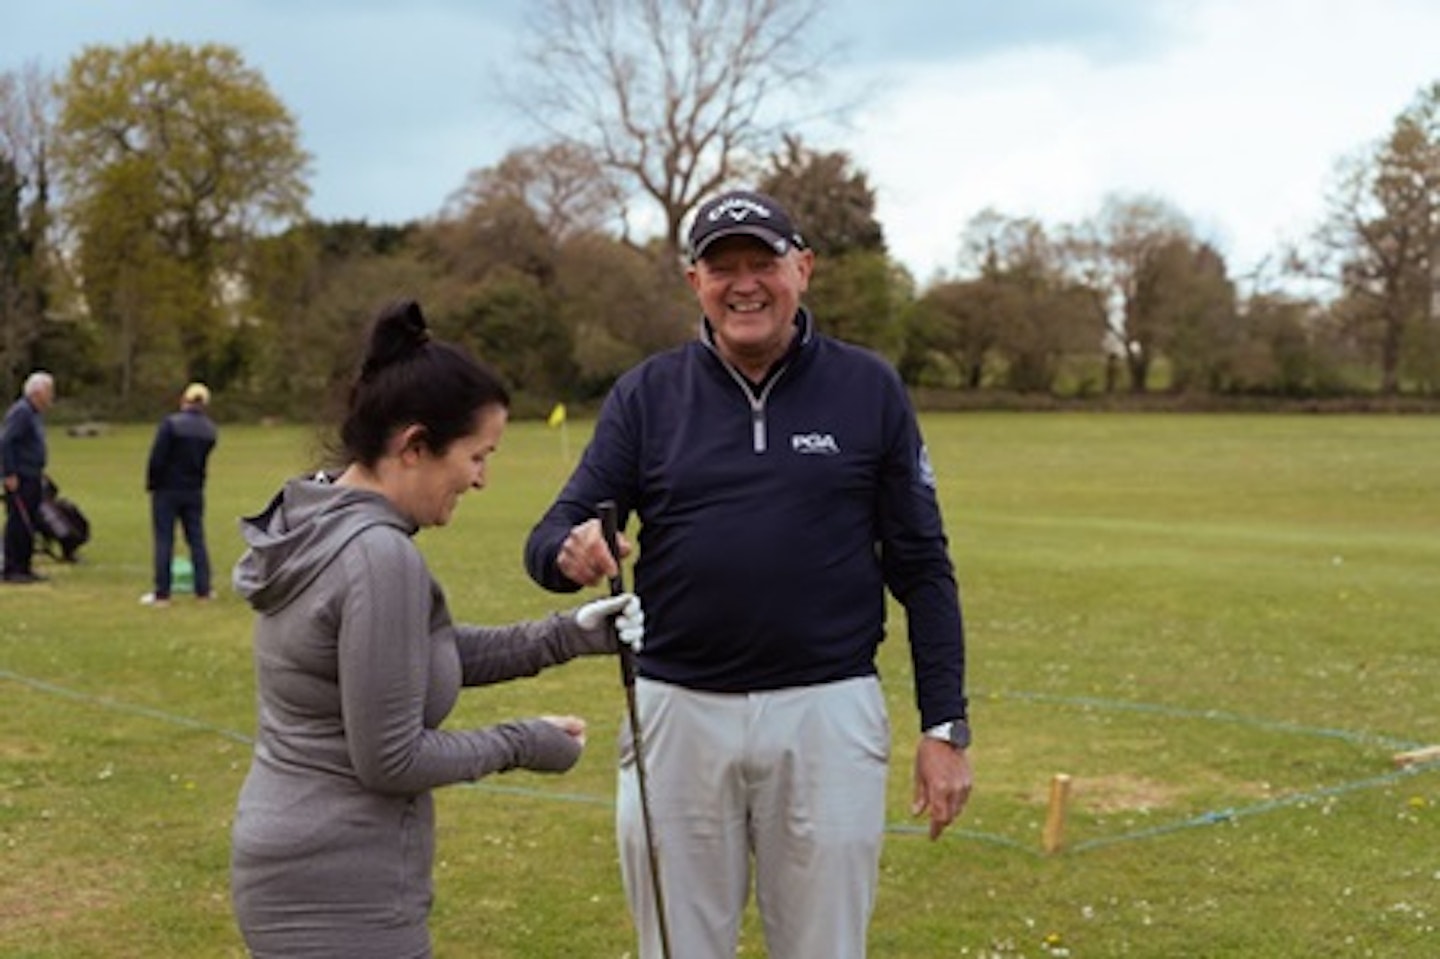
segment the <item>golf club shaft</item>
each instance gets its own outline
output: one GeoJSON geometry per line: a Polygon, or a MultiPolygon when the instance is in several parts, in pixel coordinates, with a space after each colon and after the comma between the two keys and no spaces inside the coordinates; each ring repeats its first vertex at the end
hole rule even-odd
{"type": "Polygon", "coordinates": [[[6,499],[13,497],[24,524],[33,539],[37,537],[39,533],[32,518],[30,510],[23,497],[18,485],[14,491],[6,491],[6,499]]]}
{"type": "MultiPolygon", "coordinates": [[[[618,650],[622,682],[625,691],[628,720],[631,734],[642,821],[662,955],[666,959],[671,957],[667,919],[651,816],[641,727],[635,689],[634,652],[628,644],[619,641],[618,650]]],[[[597,505],[604,540],[616,564],[617,572],[609,578],[609,586],[612,597],[625,591],[618,539],[618,509],[613,501],[607,500],[597,505]]]]}

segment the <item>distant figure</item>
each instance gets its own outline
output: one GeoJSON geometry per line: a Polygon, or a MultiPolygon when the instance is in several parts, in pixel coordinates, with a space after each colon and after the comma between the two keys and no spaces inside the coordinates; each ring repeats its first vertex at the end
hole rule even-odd
{"type": "Polygon", "coordinates": [[[192,382],[183,390],[179,411],[166,416],[159,425],[149,454],[146,487],[151,495],[153,547],[153,591],[141,597],[141,603],[162,607],[170,605],[175,524],[178,518],[183,530],[193,570],[193,588],[197,599],[206,600],[211,597],[211,571],[204,529],[204,494],[208,459],[217,442],[217,429],[207,413],[211,392],[203,383],[192,382]]]}
{"type": "Polygon", "coordinates": [[[32,583],[46,579],[32,570],[36,530],[43,493],[43,480],[47,457],[47,447],[42,415],[53,405],[55,394],[54,378],[48,372],[35,371],[25,381],[21,396],[6,412],[0,446],[0,458],[3,462],[6,515],[4,542],[3,582],[19,584],[32,583]]]}

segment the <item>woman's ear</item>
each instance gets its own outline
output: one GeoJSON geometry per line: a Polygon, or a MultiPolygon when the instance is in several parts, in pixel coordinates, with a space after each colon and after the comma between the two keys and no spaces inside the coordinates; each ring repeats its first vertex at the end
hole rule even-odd
{"type": "Polygon", "coordinates": [[[420,455],[428,449],[426,441],[427,431],[421,424],[411,424],[397,433],[392,440],[392,449],[397,457],[406,463],[414,463],[420,455]]]}

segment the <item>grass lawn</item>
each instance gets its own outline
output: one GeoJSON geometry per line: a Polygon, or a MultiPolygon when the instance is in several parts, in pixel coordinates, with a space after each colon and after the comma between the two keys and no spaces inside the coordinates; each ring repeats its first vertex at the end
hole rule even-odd
{"type": "MultiPolygon", "coordinates": [[[[937,414],[924,418],[967,613],[977,789],[964,819],[937,844],[907,814],[916,728],[901,611],[880,654],[894,730],[889,834],[870,948],[877,959],[977,957],[1418,957],[1440,955],[1440,763],[1397,770],[1395,752],[1440,743],[1440,422],[1432,416],[937,414]],[[1049,856],[1040,849],[1052,776],[1073,777],[1063,849],[1049,856]]],[[[142,469],[153,426],[137,424],[85,439],[51,428],[51,474],[90,517],[95,537],[73,567],[42,561],[49,584],[0,588],[0,945],[5,957],[241,957],[227,899],[228,825],[254,728],[248,609],[228,591],[228,571],[240,552],[234,517],[258,510],[282,480],[314,464],[312,436],[297,428],[225,427],[212,463],[208,528],[222,596],[156,610],[136,603],[148,588],[149,538],[142,469]]],[[[479,724],[544,712],[577,711],[591,720],[591,749],[566,777],[515,774],[439,791],[438,899],[432,924],[438,957],[497,959],[633,956],[612,838],[613,741],[624,711],[613,662],[584,660],[539,678],[464,695],[452,724],[479,724]]],[[[536,422],[512,425],[491,468],[491,488],[465,501],[451,526],[419,539],[459,618],[493,623],[537,615],[569,602],[534,588],[520,566],[521,543],[586,439],[588,424],[571,421],[567,437],[536,422]]],[[[751,916],[740,955],[765,955],[751,916]]]]}

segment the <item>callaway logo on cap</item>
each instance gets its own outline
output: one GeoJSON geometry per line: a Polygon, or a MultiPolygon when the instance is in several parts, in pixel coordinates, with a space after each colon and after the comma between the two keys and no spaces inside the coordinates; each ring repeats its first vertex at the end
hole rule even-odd
{"type": "Polygon", "coordinates": [[[689,233],[690,262],[698,260],[712,243],[726,236],[741,235],[753,236],[765,242],[778,255],[785,255],[791,248],[804,249],[805,243],[786,210],[771,197],[755,191],[733,191],[721,195],[703,204],[695,217],[689,233]]]}

